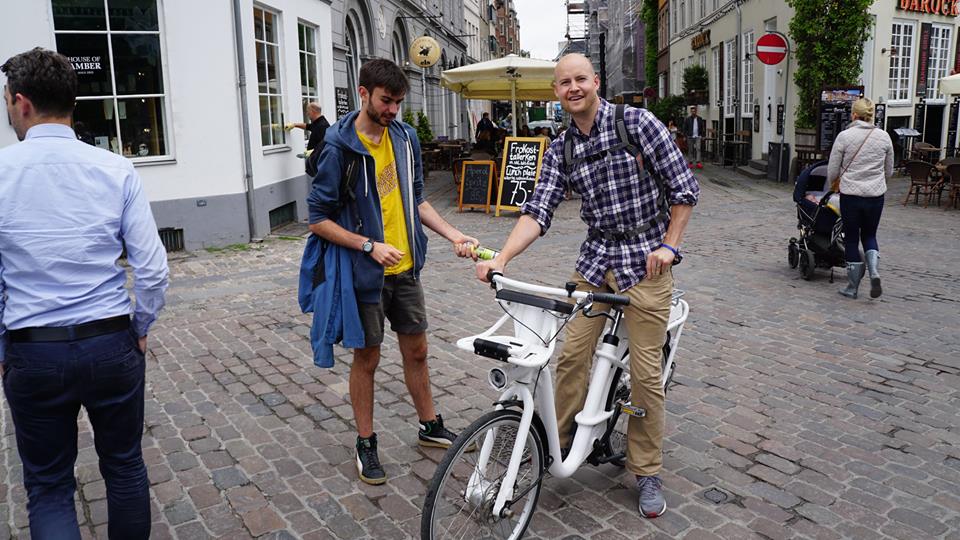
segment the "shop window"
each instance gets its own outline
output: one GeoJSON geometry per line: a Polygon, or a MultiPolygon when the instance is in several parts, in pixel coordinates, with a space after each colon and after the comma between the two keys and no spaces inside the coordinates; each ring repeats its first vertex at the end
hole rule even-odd
{"type": "Polygon", "coordinates": [[[732,117],[735,115],[734,106],[734,98],[737,94],[736,65],[736,40],[732,39],[724,42],[723,49],[725,54],[724,63],[725,76],[724,77],[725,84],[724,93],[724,108],[725,116],[732,117]]]}
{"type": "Polygon", "coordinates": [[[156,0],[52,0],[57,51],[69,59],[78,75],[78,95],[73,120],[78,139],[136,160],[169,155],[169,149],[166,133],[165,90],[162,62],[161,36],[156,0]]]}
{"type": "Polygon", "coordinates": [[[888,88],[888,101],[910,101],[911,95],[912,61],[914,52],[915,32],[915,26],[914,22],[896,21],[892,23],[888,88]]]}
{"type": "Polygon", "coordinates": [[[285,138],[282,97],[281,72],[279,64],[280,53],[279,38],[279,15],[270,11],[254,7],[254,22],[259,106],[261,142],[264,147],[286,144],[285,138]]]}
{"type": "Polygon", "coordinates": [[[754,87],[754,50],[755,46],[754,39],[754,32],[751,30],[742,34],[742,47],[745,53],[744,59],[742,65],[742,71],[741,75],[742,79],[742,105],[741,112],[743,117],[753,117],[754,87]]]}
{"type": "Polygon", "coordinates": [[[944,96],[939,90],[939,80],[948,75],[949,53],[952,27],[935,24],[931,27],[930,42],[930,50],[928,64],[926,88],[926,99],[931,100],[943,100],[944,96]]]}
{"type": "MultiPolygon", "coordinates": [[[[298,28],[301,92],[304,117],[304,123],[309,124],[310,120],[305,113],[309,102],[319,102],[318,69],[318,61],[316,45],[316,28],[299,22],[298,28]]],[[[308,132],[304,130],[305,137],[309,138],[308,132]]]]}

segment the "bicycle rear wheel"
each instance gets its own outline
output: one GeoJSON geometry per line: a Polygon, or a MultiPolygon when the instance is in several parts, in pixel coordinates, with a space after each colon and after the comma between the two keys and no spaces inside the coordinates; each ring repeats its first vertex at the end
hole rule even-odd
{"type": "Polygon", "coordinates": [[[514,503],[505,508],[505,516],[493,516],[494,503],[505,476],[520,424],[521,414],[515,410],[498,410],[484,415],[464,430],[444,456],[431,481],[425,500],[421,523],[421,536],[422,540],[457,539],[477,540],[486,539],[506,539],[513,540],[521,538],[529,524],[538,501],[544,467],[544,444],[538,431],[532,425],[526,438],[521,463],[513,489],[514,503]],[[484,445],[491,436],[492,448],[485,467],[482,471],[479,462],[484,445]],[[465,449],[476,443],[478,451],[467,454],[465,449]]]}

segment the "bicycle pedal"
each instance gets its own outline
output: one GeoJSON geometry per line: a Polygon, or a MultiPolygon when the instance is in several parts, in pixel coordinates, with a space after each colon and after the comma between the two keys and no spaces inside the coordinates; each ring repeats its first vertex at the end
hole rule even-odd
{"type": "Polygon", "coordinates": [[[621,405],[621,411],[627,415],[636,417],[641,418],[646,416],[646,412],[643,408],[635,406],[629,403],[625,403],[621,405]]]}

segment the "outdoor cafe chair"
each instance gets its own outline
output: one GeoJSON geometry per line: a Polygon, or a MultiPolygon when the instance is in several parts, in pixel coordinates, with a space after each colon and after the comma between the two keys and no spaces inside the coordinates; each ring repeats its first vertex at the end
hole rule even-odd
{"type": "Polygon", "coordinates": [[[946,169],[944,182],[941,187],[941,189],[947,189],[948,191],[949,206],[956,208],[960,205],[960,163],[949,164],[946,169]]]}
{"type": "Polygon", "coordinates": [[[910,177],[910,187],[903,203],[905,207],[912,195],[915,199],[915,204],[919,204],[919,198],[921,195],[925,197],[924,207],[928,206],[931,197],[940,185],[940,179],[936,178],[934,165],[924,161],[911,161],[906,164],[906,169],[907,173],[910,177]]]}

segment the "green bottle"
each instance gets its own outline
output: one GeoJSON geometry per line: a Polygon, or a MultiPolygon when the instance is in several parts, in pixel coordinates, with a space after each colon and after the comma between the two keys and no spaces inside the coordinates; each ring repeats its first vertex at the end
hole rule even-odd
{"type": "Polygon", "coordinates": [[[483,260],[493,260],[499,253],[499,251],[493,249],[477,246],[473,248],[473,252],[476,254],[478,259],[483,260]]]}

